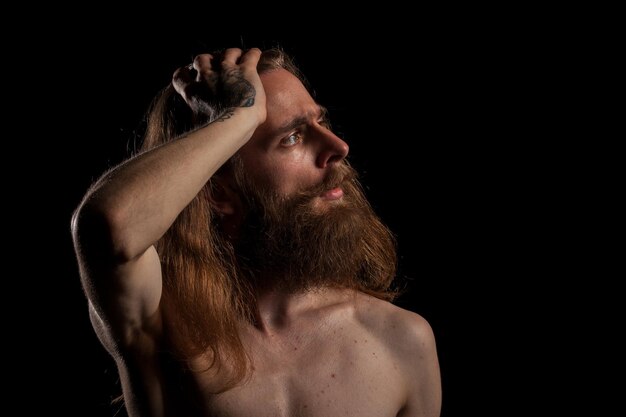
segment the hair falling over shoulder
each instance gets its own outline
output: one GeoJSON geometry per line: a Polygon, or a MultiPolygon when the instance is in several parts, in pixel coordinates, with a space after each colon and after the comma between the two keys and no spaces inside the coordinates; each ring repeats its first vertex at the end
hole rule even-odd
{"type": "MultiPolygon", "coordinates": [[[[210,366],[220,371],[224,383],[219,391],[224,391],[234,386],[246,376],[249,362],[239,336],[238,327],[242,321],[251,321],[256,302],[249,283],[238,275],[232,245],[223,238],[218,230],[214,213],[207,197],[213,186],[210,180],[203,189],[181,213],[156,246],[162,264],[163,284],[162,307],[167,310],[166,323],[175,354],[183,360],[206,354],[210,366]]],[[[154,100],[149,111],[145,135],[140,152],[162,145],[212,120],[199,120],[170,83],[154,100]]],[[[284,67],[305,82],[304,78],[288,56],[281,49],[272,49],[263,52],[258,68],[259,73],[284,67]]],[[[219,112],[215,108],[211,119],[219,118],[219,112]]]]}
{"type": "MultiPolygon", "coordinates": [[[[238,322],[251,319],[252,309],[255,303],[248,284],[238,278],[232,247],[218,232],[214,214],[208,198],[211,187],[211,180],[179,215],[173,224],[156,245],[162,265],[163,287],[162,307],[167,311],[165,325],[170,336],[169,342],[174,353],[182,361],[202,355],[206,356],[210,366],[220,370],[224,383],[219,392],[227,390],[237,384],[247,373],[248,361],[237,331],[238,322]],[[221,367],[223,363],[228,363],[228,367],[221,367]]],[[[149,113],[146,134],[140,151],[143,152],[171,141],[194,128],[193,117],[186,104],[170,84],[155,98],[149,113]]]]}

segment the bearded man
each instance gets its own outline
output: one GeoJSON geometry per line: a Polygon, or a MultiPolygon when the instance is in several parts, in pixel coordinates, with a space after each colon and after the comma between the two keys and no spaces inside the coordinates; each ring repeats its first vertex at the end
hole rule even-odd
{"type": "Polygon", "coordinates": [[[196,56],[192,65],[179,68],[152,106],[142,151],[103,175],[88,191],[71,220],[74,244],[91,320],[99,339],[117,363],[127,412],[132,416],[379,417],[439,416],[441,404],[439,368],[432,329],[421,316],[391,304],[395,294],[390,287],[395,274],[396,254],[393,236],[372,211],[346,158],[349,146],[329,129],[324,108],[313,99],[301,74],[283,50],[235,49],[196,56]]]}

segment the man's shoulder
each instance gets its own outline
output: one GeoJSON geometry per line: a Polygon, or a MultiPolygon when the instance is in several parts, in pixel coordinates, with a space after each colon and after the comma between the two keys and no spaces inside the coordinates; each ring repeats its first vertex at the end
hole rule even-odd
{"type": "Polygon", "coordinates": [[[403,356],[407,355],[411,356],[416,354],[417,352],[434,348],[434,336],[431,326],[425,318],[414,312],[404,309],[389,302],[362,293],[357,296],[355,303],[355,317],[360,324],[399,354],[403,356]]]}
{"type": "Polygon", "coordinates": [[[362,294],[356,298],[354,311],[357,322],[369,335],[373,336],[386,351],[394,369],[398,371],[402,377],[406,391],[406,401],[403,407],[404,411],[403,415],[415,415],[434,416],[440,414],[441,400],[441,385],[436,345],[432,329],[427,320],[418,314],[399,307],[389,302],[362,294]]]}

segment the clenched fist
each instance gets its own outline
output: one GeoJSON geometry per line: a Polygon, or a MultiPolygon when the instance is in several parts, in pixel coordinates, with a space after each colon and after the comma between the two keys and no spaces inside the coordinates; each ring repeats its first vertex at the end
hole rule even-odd
{"type": "Polygon", "coordinates": [[[210,121],[224,116],[239,107],[250,107],[256,109],[261,121],[265,119],[265,94],[256,67],[261,55],[261,50],[254,48],[244,53],[240,48],[229,48],[220,56],[214,56],[210,54],[203,54],[196,56],[192,64],[178,69],[174,74],[172,83],[175,88],[196,115],[204,116],[210,121]]]}

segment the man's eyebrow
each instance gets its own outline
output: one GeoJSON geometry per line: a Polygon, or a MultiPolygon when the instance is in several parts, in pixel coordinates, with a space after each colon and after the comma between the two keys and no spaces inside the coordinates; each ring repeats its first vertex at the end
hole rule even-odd
{"type": "MultiPolygon", "coordinates": [[[[295,118],[280,126],[277,130],[277,134],[285,133],[297,127],[307,123],[310,118],[312,114],[308,114],[310,115],[299,116],[295,118]]],[[[325,107],[318,104],[317,107],[317,111],[315,116],[319,116],[316,118],[326,119],[327,114],[327,110],[325,107]]]]}

